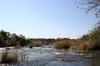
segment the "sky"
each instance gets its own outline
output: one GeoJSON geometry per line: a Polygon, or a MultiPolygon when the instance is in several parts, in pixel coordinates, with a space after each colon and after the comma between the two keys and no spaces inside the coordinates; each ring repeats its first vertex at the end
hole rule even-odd
{"type": "Polygon", "coordinates": [[[76,8],[78,7],[76,6],[80,4],[75,3],[75,0],[0,0],[0,30],[4,30],[12,33],[16,33],[18,35],[22,34],[27,37],[32,38],[64,38],[78,38],[82,36],[83,34],[87,34],[93,27],[97,20],[94,15],[95,14],[91,13],[87,14],[84,9],[80,8],[76,8]]]}

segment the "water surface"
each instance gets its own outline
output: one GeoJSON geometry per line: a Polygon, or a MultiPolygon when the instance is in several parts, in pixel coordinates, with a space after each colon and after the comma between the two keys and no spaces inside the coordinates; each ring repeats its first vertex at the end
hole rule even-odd
{"type": "MultiPolygon", "coordinates": [[[[15,64],[0,64],[0,66],[12,66],[10,65],[15,66],[100,66],[100,51],[94,51],[89,53],[81,54],[78,53],[70,49],[69,49],[65,51],[58,51],[54,49],[54,48],[47,45],[45,46],[40,47],[36,47],[30,48],[26,47],[18,49],[18,51],[19,59],[17,60],[21,61],[15,64]]],[[[0,54],[1,56],[3,49],[4,51],[4,48],[0,50],[0,54]]],[[[13,49],[12,47],[10,51],[14,50],[13,49]]]]}

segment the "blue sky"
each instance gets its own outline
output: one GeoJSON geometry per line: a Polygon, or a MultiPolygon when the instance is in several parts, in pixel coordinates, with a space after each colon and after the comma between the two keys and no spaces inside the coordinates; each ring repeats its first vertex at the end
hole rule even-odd
{"type": "Polygon", "coordinates": [[[78,4],[75,3],[75,0],[0,0],[0,30],[4,29],[2,30],[8,31],[12,33],[21,34],[25,35],[26,37],[35,38],[55,38],[59,37],[64,38],[77,38],[83,35],[84,34],[88,33],[88,30],[91,30],[96,22],[97,22],[97,20],[94,15],[95,14],[91,13],[87,14],[83,9],[77,7],[78,4]]]}

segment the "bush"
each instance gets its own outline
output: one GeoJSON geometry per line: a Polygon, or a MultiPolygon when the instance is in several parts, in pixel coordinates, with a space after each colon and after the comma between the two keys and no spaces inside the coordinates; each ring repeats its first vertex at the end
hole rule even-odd
{"type": "Polygon", "coordinates": [[[97,40],[89,39],[88,44],[89,42],[88,47],[88,49],[91,50],[100,50],[100,40],[99,39],[97,40]],[[98,40],[99,40],[99,41],[98,42],[98,40]]]}
{"type": "Polygon", "coordinates": [[[40,41],[38,40],[36,41],[32,41],[29,45],[30,48],[35,47],[39,47],[43,45],[44,44],[40,41]]]}
{"type": "Polygon", "coordinates": [[[96,49],[100,50],[100,21],[96,24],[95,28],[89,33],[90,38],[89,36],[89,47],[90,45],[89,49],[92,50],[98,50],[96,49]]]}
{"type": "Polygon", "coordinates": [[[72,44],[71,49],[75,50],[82,53],[87,52],[88,52],[88,42],[86,40],[80,39],[76,39],[78,40],[73,41],[73,46],[72,44]]]}
{"type": "Polygon", "coordinates": [[[54,43],[54,48],[59,49],[68,49],[69,47],[69,42],[65,40],[60,40],[62,41],[58,41],[54,43]]]}
{"type": "Polygon", "coordinates": [[[97,43],[98,42],[92,39],[88,39],[87,41],[80,38],[80,39],[75,40],[72,45],[71,48],[72,49],[82,53],[86,52],[90,52],[88,51],[93,50],[100,49],[100,45],[97,43]]]}
{"type": "Polygon", "coordinates": [[[78,50],[79,52],[82,51],[87,51],[96,50],[100,50],[100,21],[94,26],[96,27],[92,29],[90,33],[87,34],[82,36],[82,37],[78,39],[73,42],[74,44],[73,43],[71,48],[75,50],[78,50]]]}

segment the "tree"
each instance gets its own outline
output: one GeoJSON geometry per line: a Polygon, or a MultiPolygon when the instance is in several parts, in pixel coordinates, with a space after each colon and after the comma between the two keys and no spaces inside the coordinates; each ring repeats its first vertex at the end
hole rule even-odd
{"type": "MultiPolygon", "coordinates": [[[[100,18],[100,0],[81,0],[80,4],[84,5],[88,5],[87,6],[86,8],[87,12],[94,11],[95,12],[95,16],[98,18],[100,18]]],[[[76,0],[76,2],[77,2],[77,1],[76,0]]],[[[79,1],[78,0],[78,2],[79,2],[79,1]]]]}
{"type": "Polygon", "coordinates": [[[4,47],[2,46],[5,45],[5,41],[2,35],[0,33],[0,47],[4,47]]]}
{"type": "Polygon", "coordinates": [[[100,49],[100,20],[96,25],[94,29],[90,32],[90,41],[91,39],[90,44],[93,44],[93,49],[100,49]]]}
{"type": "Polygon", "coordinates": [[[0,47],[15,46],[18,45],[18,44],[22,46],[24,46],[28,44],[29,42],[29,40],[25,38],[26,37],[22,35],[22,34],[18,36],[19,35],[14,34],[10,34],[10,33],[3,30],[1,30],[0,33],[0,47]]]}
{"type": "Polygon", "coordinates": [[[8,41],[10,34],[9,32],[6,32],[2,30],[0,32],[0,45],[1,47],[6,46],[8,46],[8,41]]]}
{"type": "Polygon", "coordinates": [[[91,39],[100,40],[100,20],[96,25],[94,29],[91,31],[90,36],[93,38],[91,39]]]}
{"type": "Polygon", "coordinates": [[[29,41],[27,41],[29,40],[24,37],[26,36],[23,36],[22,34],[18,36],[18,41],[19,41],[21,46],[23,46],[27,45],[29,41]]]}
{"type": "Polygon", "coordinates": [[[16,34],[12,34],[11,33],[10,38],[8,41],[9,46],[15,46],[18,40],[18,36],[16,34]]]}

